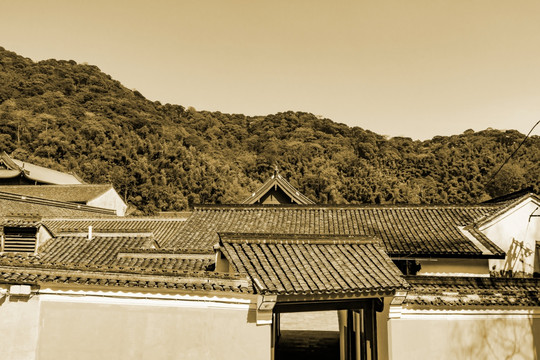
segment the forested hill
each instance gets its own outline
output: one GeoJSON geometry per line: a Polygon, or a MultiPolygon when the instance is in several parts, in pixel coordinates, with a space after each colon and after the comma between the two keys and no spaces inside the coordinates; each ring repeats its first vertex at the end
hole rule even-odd
{"type": "Polygon", "coordinates": [[[273,165],[277,164],[286,178],[307,196],[319,203],[472,203],[527,186],[534,186],[538,192],[540,179],[540,137],[532,135],[487,189],[484,184],[525,136],[516,131],[485,130],[446,137],[438,136],[428,141],[414,141],[408,138],[386,138],[370,131],[319,118],[309,113],[289,112],[257,117],[203,111],[150,101],[137,91],[129,90],[94,66],[54,60],[35,62],[0,47],[0,148],[16,158],[64,171],[73,171],[86,181],[96,183],[111,182],[124,198],[147,213],[163,210],[180,210],[197,203],[235,203],[248,195],[272,173],[273,165]]]}

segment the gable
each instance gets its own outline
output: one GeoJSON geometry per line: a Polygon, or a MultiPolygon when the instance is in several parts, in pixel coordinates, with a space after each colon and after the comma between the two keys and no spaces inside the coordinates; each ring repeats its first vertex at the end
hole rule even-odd
{"type": "Polygon", "coordinates": [[[272,177],[268,180],[250,196],[241,202],[243,204],[288,204],[305,205],[314,204],[314,202],[305,196],[279,174],[277,168],[272,176],[272,177]]]}
{"type": "Polygon", "coordinates": [[[535,194],[530,194],[509,204],[492,215],[483,219],[475,224],[475,227],[482,233],[489,238],[506,253],[506,258],[500,261],[490,260],[490,267],[493,271],[500,272],[506,272],[510,271],[514,272],[530,274],[534,273],[536,246],[536,242],[540,240],[540,200],[535,194]]]}

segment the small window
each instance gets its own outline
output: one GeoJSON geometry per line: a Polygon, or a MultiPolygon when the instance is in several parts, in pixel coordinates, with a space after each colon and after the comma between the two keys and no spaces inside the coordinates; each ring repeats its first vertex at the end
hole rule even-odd
{"type": "Polygon", "coordinates": [[[33,227],[4,227],[4,231],[3,252],[17,252],[34,253],[36,246],[37,233],[37,229],[33,227]]]}

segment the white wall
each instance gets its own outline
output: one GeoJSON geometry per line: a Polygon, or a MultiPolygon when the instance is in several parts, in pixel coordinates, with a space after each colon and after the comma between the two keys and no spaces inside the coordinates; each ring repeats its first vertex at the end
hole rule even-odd
{"type": "Polygon", "coordinates": [[[107,191],[98,197],[88,202],[87,205],[97,207],[108,209],[116,210],[116,214],[119,216],[124,216],[127,208],[127,206],[122,199],[115,190],[112,188],[107,191]]]}
{"type": "Polygon", "coordinates": [[[389,319],[390,353],[390,360],[429,359],[487,359],[491,360],[508,359],[537,360],[540,349],[540,314],[532,315],[502,315],[488,314],[488,308],[484,313],[468,314],[440,314],[408,315],[399,319],[389,319]]]}
{"type": "Polygon", "coordinates": [[[491,270],[512,270],[515,272],[524,272],[528,274],[532,274],[534,270],[534,263],[536,242],[540,240],[540,217],[529,217],[532,214],[540,215],[540,210],[537,210],[540,205],[529,199],[511,210],[491,221],[481,226],[480,229],[488,238],[504,250],[507,254],[506,259],[502,260],[490,260],[489,265],[491,270]]]}
{"type": "Polygon", "coordinates": [[[222,302],[218,299],[206,299],[206,301],[120,298],[91,296],[35,295],[27,302],[16,302],[6,301],[0,305],[0,359],[13,359],[65,360],[78,359],[135,359],[139,360],[152,359],[270,359],[270,325],[256,326],[254,309],[250,309],[250,301],[234,302],[222,302]]]}
{"type": "Polygon", "coordinates": [[[40,304],[38,297],[14,299],[2,294],[6,289],[0,289],[0,359],[9,359],[26,360],[35,359],[35,353],[38,339],[40,304]]]}

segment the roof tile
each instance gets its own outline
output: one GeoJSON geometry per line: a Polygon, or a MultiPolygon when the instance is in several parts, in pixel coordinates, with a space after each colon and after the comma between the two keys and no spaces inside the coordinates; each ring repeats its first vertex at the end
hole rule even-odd
{"type": "Polygon", "coordinates": [[[235,235],[223,235],[221,239],[222,249],[236,271],[247,274],[252,278],[257,290],[263,294],[291,295],[296,294],[331,294],[377,292],[391,292],[399,288],[404,288],[408,285],[402,278],[401,274],[376,241],[369,239],[352,239],[347,237],[346,241],[338,238],[310,236],[298,237],[288,237],[280,235],[275,238],[268,236],[259,237],[255,234],[237,234],[235,235]]]}

